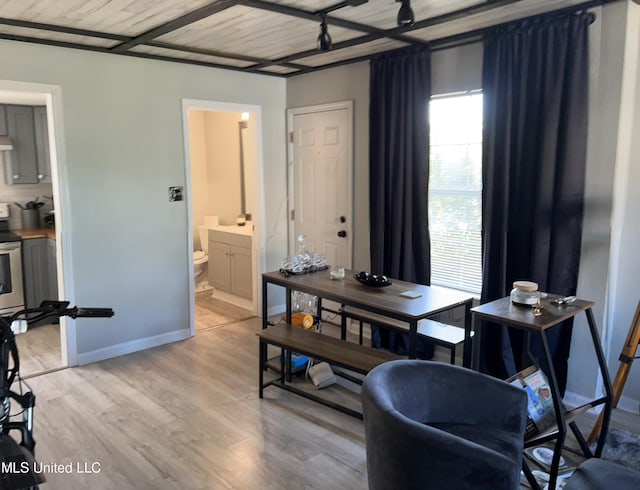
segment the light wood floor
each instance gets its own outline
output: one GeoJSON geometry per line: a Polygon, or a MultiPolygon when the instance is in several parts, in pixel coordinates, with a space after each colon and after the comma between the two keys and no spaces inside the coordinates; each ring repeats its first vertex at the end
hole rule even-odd
{"type": "MultiPolygon", "coordinates": [[[[93,364],[37,376],[28,381],[37,397],[35,420],[36,456],[41,463],[73,463],[72,473],[47,474],[46,489],[248,489],[367,489],[363,425],[361,421],[275,388],[266,388],[264,400],[258,399],[257,332],[261,327],[260,319],[252,318],[197,332],[196,336],[185,341],[93,364]],[[94,462],[100,463],[100,473],[79,473],[77,465],[82,469],[94,462]]],[[[640,416],[615,411],[612,426],[639,432],[640,416]]],[[[336,388],[337,397],[348,397],[343,388],[336,388]]]]}
{"type": "MultiPolygon", "coordinates": [[[[31,328],[25,333],[16,336],[20,357],[21,367],[20,371],[22,376],[28,378],[49,371],[65,367],[62,362],[61,353],[60,333],[58,324],[49,324],[31,328]]],[[[250,311],[211,297],[211,291],[197,292],[195,296],[196,331],[200,332],[212,328],[216,328],[239,320],[251,318],[253,315],[250,311]]]]}
{"type": "Polygon", "coordinates": [[[210,328],[214,328],[250,318],[254,316],[251,311],[245,309],[215,298],[211,298],[211,291],[203,291],[195,293],[195,324],[196,332],[204,331],[210,328]]]}
{"type": "Polygon", "coordinates": [[[31,328],[26,333],[17,335],[16,340],[20,357],[20,372],[23,377],[28,377],[51,370],[63,368],[61,356],[60,329],[59,324],[49,324],[31,328]]]}
{"type": "Polygon", "coordinates": [[[364,435],[361,421],[275,388],[266,389],[264,401],[257,396],[257,363],[258,341],[255,333],[260,327],[260,320],[256,318],[199,333],[189,340],[102,362],[39,376],[28,381],[37,396],[35,431],[37,442],[36,458],[43,462],[71,463],[100,462],[102,471],[97,474],[49,474],[46,489],[171,489],[211,489],[226,488],[249,489],[366,489],[364,435]]]}

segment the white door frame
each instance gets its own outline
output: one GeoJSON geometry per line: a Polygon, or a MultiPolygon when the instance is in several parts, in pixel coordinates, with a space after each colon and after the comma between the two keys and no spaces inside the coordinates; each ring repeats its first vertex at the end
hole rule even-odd
{"type": "Polygon", "coordinates": [[[349,206],[350,218],[345,225],[346,230],[350,239],[350,249],[348,252],[348,262],[347,267],[352,267],[353,261],[354,240],[353,231],[354,202],[353,193],[354,150],[353,139],[353,100],[337,102],[287,109],[287,133],[288,137],[287,152],[287,159],[288,163],[287,174],[287,209],[288,237],[289,255],[295,252],[296,239],[295,232],[291,217],[293,209],[295,193],[294,164],[293,158],[294,148],[291,136],[293,129],[293,122],[294,116],[298,115],[344,109],[346,109],[350,123],[348,126],[348,147],[349,162],[347,176],[348,181],[347,186],[351,193],[351,197],[349,206]]]}
{"type": "Polygon", "coordinates": [[[258,279],[263,272],[263,266],[266,262],[264,236],[263,230],[265,221],[264,211],[265,207],[264,196],[262,125],[261,106],[248,104],[190,99],[182,99],[182,105],[184,149],[185,153],[185,189],[187,216],[187,252],[188,282],[190,303],[189,308],[189,322],[190,336],[195,336],[195,291],[192,246],[194,242],[193,231],[193,211],[191,181],[191,164],[190,157],[188,109],[219,112],[247,112],[256,114],[256,126],[258,150],[258,154],[252,174],[257,181],[254,186],[258,193],[256,197],[257,209],[252,214],[257,218],[254,222],[253,247],[254,269],[252,291],[252,311],[255,316],[261,309],[262,297],[259,293],[259,288],[261,283],[258,279]]]}
{"type": "MultiPolygon", "coordinates": [[[[26,82],[0,80],[0,99],[4,101],[8,99],[2,97],[17,97],[22,96],[46,105],[49,137],[52,185],[56,214],[56,258],[58,297],[74,301],[75,295],[72,266],[72,245],[70,236],[71,222],[70,218],[71,214],[68,181],[68,172],[64,139],[64,133],[62,109],[62,92],[60,86],[26,82]]],[[[77,365],[77,342],[75,321],[63,316],[60,320],[61,359],[63,367],[77,365]]]]}

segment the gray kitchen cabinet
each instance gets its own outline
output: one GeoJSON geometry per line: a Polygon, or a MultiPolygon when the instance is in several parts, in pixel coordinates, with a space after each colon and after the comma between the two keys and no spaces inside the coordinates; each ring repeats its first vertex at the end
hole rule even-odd
{"type": "Polygon", "coordinates": [[[48,278],[48,289],[47,293],[49,297],[48,299],[54,300],[58,299],[57,267],[56,239],[47,238],[47,256],[48,278]]]}
{"type": "Polygon", "coordinates": [[[6,128],[4,133],[2,133],[2,122],[0,122],[0,134],[5,134],[11,139],[14,149],[5,154],[5,183],[10,184],[20,184],[51,183],[49,144],[46,106],[2,105],[0,111],[4,111],[6,118],[2,119],[2,112],[0,112],[0,121],[4,120],[6,128]]]}
{"type": "Polygon", "coordinates": [[[57,283],[56,260],[56,241],[50,238],[30,238],[23,240],[22,244],[23,262],[23,275],[26,307],[31,308],[39,306],[43,300],[58,300],[57,283]]]}
{"type": "Polygon", "coordinates": [[[1,105],[0,106],[0,134],[1,136],[5,136],[7,135],[6,114],[6,110],[5,106],[1,105]]]}
{"type": "Polygon", "coordinates": [[[5,175],[7,184],[29,184],[38,182],[37,173],[35,131],[33,109],[31,106],[6,105],[7,125],[7,134],[12,141],[14,149],[5,155],[5,175]]]}
{"type": "Polygon", "coordinates": [[[37,177],[37,183],[51,183],[51,170],[49,144],[47,115],[46,106],[37,106],[33,108],[35,133],[36,155],[37,177]]]}
{"type": "Polygon", "coordinates": [[[252,237],[248,236],[214,230],[209,230],[209,284],[215,288],[248,299],[252,299],[253,283],[252,260],[252,237]]]}

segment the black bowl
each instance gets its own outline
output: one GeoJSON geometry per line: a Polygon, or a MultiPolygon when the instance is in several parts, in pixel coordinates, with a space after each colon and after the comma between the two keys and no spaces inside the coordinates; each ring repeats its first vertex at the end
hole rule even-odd
{"type": "Polygon", "coordinates": [[[369,274],[364,271],[354,275],[355,279],[362,284],[368,287],[376,288],[380,288],[388,286],[392,284],[386,276],[374,274],[374,275],[369,274]]]}

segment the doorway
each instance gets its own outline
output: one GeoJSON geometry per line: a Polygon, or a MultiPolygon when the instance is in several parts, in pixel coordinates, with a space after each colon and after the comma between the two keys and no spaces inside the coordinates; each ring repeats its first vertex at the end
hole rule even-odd
{"type": "MultiPolygon", "coordinates": [[[[48,150],[51,170],[49,175],[38,175],[39,182],[26,185],[16,183],[10,186],[5,171],[0,186],[0,201],[9,203],[8,229],[21,237],[21,249],[22,259],[33,259],[25,267],[25,271],[32,271],[24,277],[25,288],[24,303],[28,308],[38,305],[28,303],[46,291],[46,299],[58,299],[64,294],[62,230],[62,212],[65,203],[60,202],[58,171],[59,156],[63,145],[59,139],[61,132],[56,130],[61,122],[61,103],[59,87],[23,82],[0,81],[0,103],[29,120],[29,110],[33,109],[33,124],[43,127],[49,144],[42,143],[42,148],[48,150]],[[36,220],[31,212],[29,227],[23,221],[20,208],[25,202],[38,203],[39,214],[36,220]],[[53,216],[57,218],[53,226],[53,216]],[[57,217],[53,211],[58,211],[57,217]]],[[[64,368],[75,361],[75,345],[70,345],[67,339],[72,327],[61,318],[60,323],[46,321],[30,327],[26,332],[16,337],[21,363],[21,377],[26,378],[64,368]]],[[[3,159],[3,166],[8,163],[3,159]]]]}
{"type": "Polygon", "coordinates": [[[240,319],[255,316],[260,307],[259,278],[262,271],[264,247],[262,241],[263,215],[261,121],[260,107],[254,105],[192,100],[183,100],[183,113],[186,171],[186,195],[188,214],[188,259],[190,298],[190,324],[191,336],[199,331],[227,324],[240,319]]]}
{"type": "Polygon", "coordinates": [[[313,252],[325,254],[328,264],[343,266],[350,270],[352,265],[353,229],[353,101],[335,103],[289,109],[287,115],[289,138],[289,180],[288,184],[290,225],[289,232],[290,253],[294,253],[296,240],[299,235],[305,235],[305,242],[313,252]]]}

